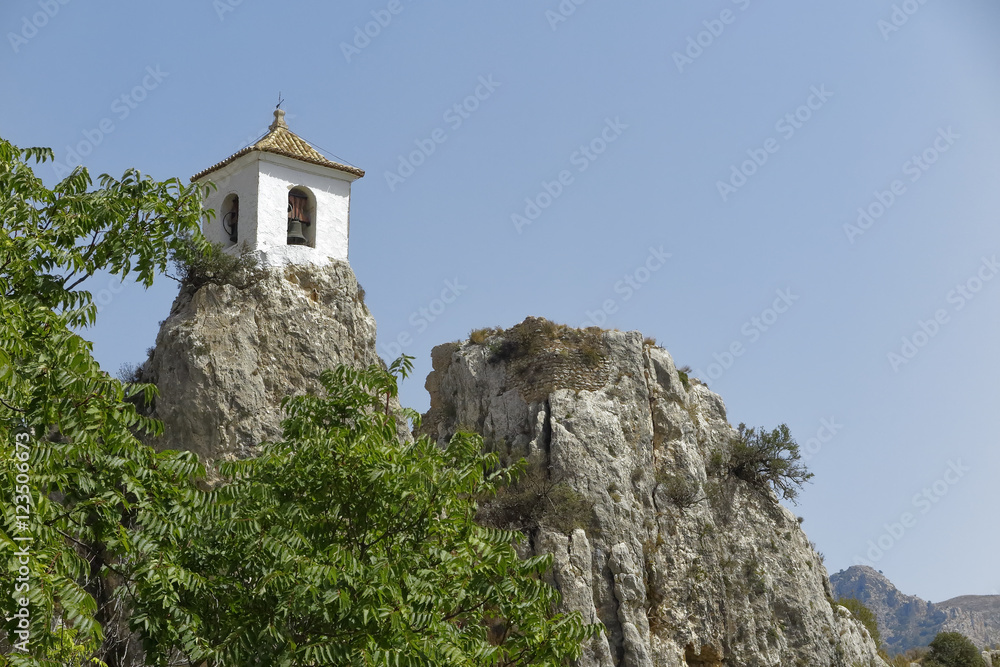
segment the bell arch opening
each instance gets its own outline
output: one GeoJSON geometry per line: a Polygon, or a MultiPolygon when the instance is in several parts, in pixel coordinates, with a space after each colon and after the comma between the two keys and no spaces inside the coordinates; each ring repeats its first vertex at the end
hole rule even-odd
{"type": "Polygon", "coordinates": [[[316,217],[316,207],[315,198],[309,190],[301,186],[297,186],[289,190],[288,199],[288,218],[287,245],[300,245],[310,247],[315,247],[316,233],[315,221],[316,217]]]}
{"type": "Polygon", "coordinates": [[[224,200],[221,209],[221,222],[225,246],[233,246],[239,242],[239,198],[237,194],[231,192],[224,200]]]}

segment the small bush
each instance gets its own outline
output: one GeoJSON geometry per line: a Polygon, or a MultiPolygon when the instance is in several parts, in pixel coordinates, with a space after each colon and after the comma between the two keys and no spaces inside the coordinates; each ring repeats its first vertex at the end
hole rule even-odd
{"type": "Polygon", "coordinates": [[[692,371],[690,366],[686,365],[682,367],[677,369],[678,375],[682,383],[685,388],[685,390],[690,391],[691,385],[689,375],[692,371]]]}
{"type": "Polygon", "coordinates": [[[721,450],[714,450],[706,463],[706,474],[713,476],[720,476],[727,473],[729,460],[727,453],[721,450]]]}
{"type": "Polygon", "coordinates": [[[683,474],[673,474],[660,471],[657,475],[657,483],[663,487],[665,495],[673,504],[682,509],[688,508],[699,502],[699,487],[696,481],[690,480],[683,474]]]}
{"type": "Polygon", "coordinates": [[[481,346],[485,344],[488,338],[497,333],[497,329],[491,328],[483,328],[472,331],[469,336],[469,339],[471,343],[481,346]]]}
{"type": "Polygon", "coordinates": [[[511,362],[534,357],[547,349],[556,348],[564,348],[577,351],[587,366],[598,366],[606,355],[605,347],[601,336],[601,330],[595,327],[580,330],[557,324],[543,318],[530,317],[509,329],[495,332],[501,339],[490,344],[491,353],[489,363],[511,362]]]}
{"type": "Polygon", "coordinates": [[[500,488],[495,496],[480,499],[476,520],[482,525],[499,529],[529,532],[543,526],[547,526],[567,535],[577,528],[588,528],[591,523],[594,503],[564,482],[550,478],[541,466],[531,466],[519,475],[511,485],[500,488]]]}
{"type": "Polygon", "coordinates": [[[803,484],[810,480],[813,476],[802,463],[798,445],[791,436],[787,425],[783,424],[769,432],[762,428],[747,428],[742,422],[738,428],[736,437],[731,440],[728,455],[721,454],[723,468],[729,475],[745,481],[762,493],[772,489],[783,499],[794,502],[803,484]]]}
{"type": "Polygon", "coordinates": [[[198,289],[206,284],[229,285],[242,289],[254,286],[266,278],[267,272],[260,266],[256,256],[243,244],[236,255],[225,251],[220,244],[210,244],[203,252],[195,241],[189,239],[180,251],[174,252],[171,258],[178,276],[168,276],[188,286],[198,289]]]}
{"type": "Polygon", "coordinates": [[[581,344],[579,349],[585,363],[591,367],[599,367],[604,357],[601,345],[589,339],[585,339],[581,344]]]}

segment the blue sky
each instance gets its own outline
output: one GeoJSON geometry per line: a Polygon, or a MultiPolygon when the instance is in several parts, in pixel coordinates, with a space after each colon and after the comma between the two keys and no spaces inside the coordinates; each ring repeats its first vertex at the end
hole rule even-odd
{"type": "MultiPolygon", "coordinates": [[[[832,572],[865,558],[907,592],[937,601],[961,594],[1000,593],[997,519],[1000,287],[994,258],[1000,255],[1000,78],[1000,6],[985,0],[846,0],[836,3],[747,0],[675,3],[553,0],[458,4],[391,0],[355,3],[184,0],[170,3],[9,0],[0,7],[0,133],[17,144],[53,146],[61,163],[75,150],[94,174],[135,166],[159,178],[191,176],[264,133],[280,90],[292,131],[368,172],[353,188],[351,262],[378,323],[382,356],[401,350],[417,358],[417,374],[403,388],[403,402],[424,410],[430,348],[484,326],[509,326],[532,314],[573,325],[594,322],[655,337],[682,364],[690,364],[726,400],[732,422],[772,427],[785,421],[808,451],[815,478],[796,509],[832,572]],[[443,309],[436,300],[449,288],[461,294],[443,309]]],[[[148,291],[109,284],[105,276],[90,287],[106,303],[92,336],[99,361],[110,371],[145,357],[177,287],[165,279],[148,291]]],[[[54,183],[56,170],[48,164],[40,172],[54,183]]]]}

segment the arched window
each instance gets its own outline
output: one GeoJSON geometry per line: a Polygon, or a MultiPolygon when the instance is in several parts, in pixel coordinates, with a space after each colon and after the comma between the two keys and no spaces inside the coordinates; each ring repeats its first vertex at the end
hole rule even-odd
{"type": "Polygon", "coordinates": [[[299,245],[314,246],[314,230],[310,229],[312,223],[310,215],[310,199],[307,193],[297,187],[289,191],[288,202],[288,216],[287,245],[299,245]]]}
{"type": "Polygon", "coordinates": [[[238,240],[239,204],[239,197],[235,194],[231,194],[226,199],[223,206],[222,228],[228,239],[231,244],[235,244],[238,240]]]}

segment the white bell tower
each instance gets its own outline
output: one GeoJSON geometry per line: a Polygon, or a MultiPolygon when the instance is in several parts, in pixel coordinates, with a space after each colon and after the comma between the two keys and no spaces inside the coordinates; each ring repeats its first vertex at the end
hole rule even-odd
{"type": "Polygon", "coordinates": [[[323,264],[332,259],[348,261],[350,195],[352,182],[364,176],[364,170],[328,160],[305,141],[290,131],[284,119],[285,112],[278,108],[267,134],[255,143],[192,177],[191,181],[201,183],[214,182],[218,188],[206,197],[203,208],[216,211],[213,219],[206,217],[202,231],[209,241],[223,245],[228,252],[236,252],[244,245],[256,253],[263,265],[275,267],[287,264],[323,264]]]}

